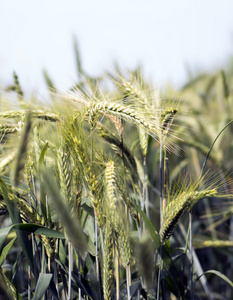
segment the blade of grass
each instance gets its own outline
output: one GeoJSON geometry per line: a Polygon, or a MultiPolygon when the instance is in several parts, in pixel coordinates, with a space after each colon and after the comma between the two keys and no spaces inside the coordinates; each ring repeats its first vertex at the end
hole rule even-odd
{"type": "Polygon", "coordinates": [[[33,233],[37,235],[43,235],[52,238],[61,239],[65,239],[64,233],[56,231],[52,229],[50,229],[41,225],[35,224],[29,223],[31,224],[22,223],[18,223],[9,226],[2,229],[0,229],[0,250],[5,241],[7,236],[11,230],[12,229],[19,229],[24,231],[28,233],[27,234],[33,233]]]}
{"type": "Polygon", "coordinates": [[[233,282],[226,276],[220,272],[215,270],[207,270],[209,271],[205,271],[202,275],[197,278],[197,282],[204,274],[212,274],[216,275],[225,281],[233,288],[233,282]]]}
{"type": "Polygon", "coordinates": [[[44,169],[42,171],[42,183],[48,195],[48,199],[55,208],[60,220],[63,225],[68,238],[74,246],[78,247],[79,250],[83,251],[87,249],[87,237],[84,233],[79,222],[73,218],[68,205],[66,205],[64,200],[55,181],[52,177],[48,170],[44,169]]]}
{"type": "Polygon", "coordinates": [[[32,300],[39,300],[44,296],[46,291],[48,288],[50,283],[53,276],[52,274],[42,273],[40,273],[39,276],[38,282],[37,282],[35,291],[34,296],[32,300]]]}
{"type": "MultiPolygon", "coordinates": [[[[1,279],[3,279],[4,280],[9,292],[10,292],[11,298],[7,298],[6,299],[6,295],[4,295],[5,298],[2,299],[6,300],[10,299],[15,300],[22,300],[22,298],[20,294],[18,293],[16,288],[15,287],[6,276],[2,271],[0,268],[1,279]]],[[[2,282],[1,283],[2,285],[2,282]]]]}
{"type": "MultiPolygon", "coordinates": [[[[0,176],[0,188],[4,199],[13,224],[22,223],[21,217],[15,204],[8,196],[11,192],[10,188],[9,190],[0,176]]],[[[32,271],[35,272],[34,268],[32,247],[27,235],[24,231],[17,228],[15,228],[18,240],[21,246],[25,256],[30,266],[32,271]]]]}
{"type": "Polygon", "coordinates": [[[3,263],[6,257],[10,250],[16,239],[16,237],[12,239],[3,249],[0,256],[0,268],[3,263]]]}

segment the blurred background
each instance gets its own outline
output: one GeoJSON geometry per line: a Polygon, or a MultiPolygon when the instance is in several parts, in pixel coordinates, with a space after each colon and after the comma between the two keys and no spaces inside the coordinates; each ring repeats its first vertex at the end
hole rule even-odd
{"type": "Polygon", "coordinates": [[[89,0],[84,1],[66,0],[43,0],[39,1],[23,0],[0,0],[0,86],[3,87],[13,82],[13,71],[17,73],[23,90],[29,94],[33,91],[42,100],[46,98],[47,90],[42,72],[46,69],[57,86],[63,90],[68,88],[77,80],[77,71],[74,52],[74,39],[77,39],[81,56],[83,67],[90,75],[97,76],[113,67],[115,61],[125,68],[134,68],[139,64],[143,66],[144,74],[153,80],[155,85],[162,86],[169,82],[174,86],[178,88],[188,80],[188,76],[195,75],[202,71],[212,71],[218,68],[227,66],[232,55],[233,37],[233,0],[194,0],[159,1],[153,0],[121,0],[115,1],[101,0],[97,1],[89,0]]]}

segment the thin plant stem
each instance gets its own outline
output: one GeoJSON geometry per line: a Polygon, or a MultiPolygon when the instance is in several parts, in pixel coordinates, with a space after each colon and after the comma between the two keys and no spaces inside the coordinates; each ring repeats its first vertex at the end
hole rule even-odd
{"type": "Polygon", "coordinates": [[[163,221],[163,179],[164,173],[163,166],[164,168],[163,159],[163,145],[161,141],[160,148],[160,167],[159,165],[160,171],[160,228],[162,227],[163,221]]]}
{"type": "Polygon", "coordinates": [[[120,286],[119,271],[119,255],[118,250],[116,246],[116,242],[114,243],[115,245],[115,265],[116,271],[115,269],[116,275],[116,299],[119,300],[120,298],[120,286]]]}
{"type": "Polygon", "coordinates": [[[72,242],[68,242],[68,248],[69,264],[68,281],[68,300],[71,300],[71,292],[72,278],[73,262],[73,247],[71,243],[72,242]]]}
{"type": "Polygon", "coordinates": [[[190,288],[191,296],[190,300],[194,300],[194,290],[193,273],[193,253],[192,236],[192,214],[193,213],[189,212],[189,241],[190,257],[190,280],[191,280],[190,284],[190,288]]]}
{"type": "Polygon", "coordinates": [[[160,254],[159,258],[160,262],[160,265],[158,273],[158,277],[157,290],[157,298],[155,299],[159,300],[160,288],[160,284],[161,270],[161,260],[162,262],[161,256],[161,252],[162,252],[160,249],[160,254]]]}
{"type": "Polygon", "coordinates": [[[144,156],[143,159],[143,201],[145,204],[145,208],[147,217],[149,218],[149,202],[147,190],[146,183],[146,156],[144,156]]]}
{"type": "Polygon", "coordinates": [[[53,261],[53,273],[56,290],[58,293],[59,289],[58,282],[57,265],[55,261],[53,261]]]}
{"type": "Polygon", "coordinates": [[[131,298],[130,293],[130,281],[131,283],[130,274],[130,265],[128,265],[126,269],[126,278],[127,290],[127,294],[128,300],[132,299],[131,298]]]}
{"type": "Polygon", "coordinates": [[[31,300],[31,273],[30,266],[28,266],[28,300],[31,300]]]}
{"type": "MultiPolygon", "coordinates": [[[[163,131],[161,134],[160,153],[160,161],[159,165],[160,173],[160,228],[162,228],[163,220],[163,178],[164,174],[163,151],[163,146],[162,139],[163,131]]],[[[157,292],[157,300],[159,300],[160,288],[160,284],[161,272],[163,263],[162,258],[162,246],[160,246],[160,250],[159,263],[160,261],[158,277],[157,292]]]]}
{"type": "Polygon", "coordinates": [[[204,171],[208,158],[210,154],[215,143],[224,130],[232,123],[233,123],[233,120],[229,121],[231,122],[228,122],[218,134],[212,144],[207,154],[201,170],[200,179],[204,171]]]}
{"type": "Polygon", "coordinates": [[[99,261],[99,257],[98,240],[98,225],[96,217],[95,218],[95,233],[96,249],[96,271],[98,287],[98,299],[101,299],[101,291],[100,276],[99,261]]]}
{"type": "MultiPolygon", "coordinates": [[[[79,279],[81,282],[81,278],[80,263],[80,257],[78,253],[78,273],[79,279]]],[[[81,294],[81,288],[78,289],[79,300],[81,300],[82,299],[81,294]]]]}

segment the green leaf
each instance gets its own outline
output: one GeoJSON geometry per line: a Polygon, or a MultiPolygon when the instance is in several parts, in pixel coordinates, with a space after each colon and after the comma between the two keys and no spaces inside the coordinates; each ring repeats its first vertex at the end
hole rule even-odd
{"type": "Polygon", "coordinates": [[[42,166],[44,162],[44,158],[49,145],[48,142],[46,142],[42,149],[39,160],[39,166],[42,166]]]}
{"type": "MultiPolygon", "coordinates": [[[[8,290],[10,292],[11,298],[13,300],[22,300],[22,298],[20,294],[19,294],[14,286],[2,271],[3,270],[0,270],[1,278],[1,283],[2,285],[2,280],[4,280],[8,290]]],[[[4,297],[3,299],[5,299],[4,297]]],[[[8,299],[7,297],[6,299],[8,299]]]]}
{"type": "Polygon", "coordinates": [[[20,223],[18,224],[14,224],[10,226],[3,229],[0,229],[0,237],[3,236],[7,236],[9,232],[12,228],[16,229],[20,229],[24,231],[28,232],[28,234],[33,233],[37,235],[42,235],[47,236],[53,238],[65,239],[64,233],[56,231],[52,229],[45,227],[41,225],[35,224],[30,224],[20,223]]]}
{"type": "MultiPolygon", "coordinates": [[[[19,223],[21,224],[22,222],[18,209],[14,202],[9,197],[9,195],[12,195],[12,191],[7,186],[1,177],[0,178],[0,190],[3,197],[7,206],[7,208],[13,224],[17,224],[19,223]]],[[[18,240],[22,248],[24,254],[30,266],[33,273],[35,272],[34,267],[33,257],[32,246],[29,240],[27,234],[22,230],[18,230],[16,227],[16,232],[18,240]]],[[[4,231],[3,236],[5,236],[6,232],[5,233],[4,231]]]]}
{"type": "Polygon", "coordinates": [[[197,282],[204,274],[212,274],[216,275],[225,281],[233,288],[233,282],[226,276],[220,272],[215,270],[209,270],[205,272],[203,274],[197,278],[197,282]]]}
{"type": "Polygon", "coordinates": [[[85,251],[87,249],[88,239],[87,235],[84,233],[78,220],[76,220],[72,215],[69,206],[65,202],[59,190],[59,188],[55,180],[48,172],[45,168],[42,172],[42,182],[45,189],[48,195],[48,199],[51,204],[56,210],[61,222],[63,226],[67,237],[69,241],[71,241],[74,246],[78,247],[81,251],[85,251]]]}
{"type": "Polygon", "coordinates": [[[42,235],[47,236],[51,238],[61,239],[65,239],[65,237],[63,233],[44,227],[40,225],[34,224],[26,224],[21,223],[17,224],[14,224],[8,227],[6,227],[2,229],[0,229],[0,253],[1,253],[3,246],[9,233],[12,229],[15,229],[20,230],[27,234],[29,234],[33,233],[37,235],[42,235]]]}
{"type": "Polygon", "coordinates": [[[47,289],[48,288],[51,281],[53,274],[41,273],[40,272],[39,277],[36,287],[34,295],[33,300],[40,300],[44,295],[47,289]]]}
{"type": "Polygon", "coordinates": [[[145,223],[145,225],[148,230],[153,241],[155,245],[156,249],[160,249],[159,248],[161,245],[160,239],[159,235],[154,227],[154,226],[147,216],[146,215],[137,204],[134,204],[136,211],[140,214],[143,219],[145,223]]]}
{"type": "Polygon", "coordinates": [[[6,227],[2,229],[0,229],[0,254],[2,251],[2,249],[7,237],[9,233],[12,228],[12,226],[8,227],[6,227]]]}
{"type": "Polygon", "coordinates": [[[90,216],[94,217],[94,212],[93,208],[88,205],[85,203],[81,205],[83,206],[82,207],[90,216]]]}
{"type": "Polygon", "coordinates": [[[1,253],[0,260],[0,266],[2,265],[7,255],[10,250],[16,239],[16,237],[12,239],[3,249],[1,253]]]}
{"type": "MultiPolygon", "coordinates": [[[[7,176],[3,175],[1,175],[1,177],[8,186],[13,186],[13,184],[11,178],[7,176]]],[[[19,189],[26,191],[28,191],[28,186],[25,184],[21,182],[20,181],[17,187],[19,189]]]]}

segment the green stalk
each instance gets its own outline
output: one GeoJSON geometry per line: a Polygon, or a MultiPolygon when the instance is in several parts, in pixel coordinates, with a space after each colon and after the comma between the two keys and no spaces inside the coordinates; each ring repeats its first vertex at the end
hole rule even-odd
{"type": "MultiPolygon", "coordinates": [[[[163,151],[163,142],[162,144],[163,130],[161,133],[160,153],[160,161],[159,165],[160,171],[160,228],[162,228],[163,220],[163,180],[164,174],[163,151]]],[[[160,255],[159,257],[160,263],[158,276],[157,293],[157,299],[159,300],[160,289],[160,285],[161,271],[163,266],[162,253],[162,246],[160,246],[160,255]]]]}
{"type": "Polygon", "coordinates": [[[68,243],[68,256],[69,262],[68,279],[68,300],[71,300],[71,294],[72,282],[72,278],[73,262],[73,247],[70,241],[68,243]]]}
{"type": "Polygon", "coordinates": [[[120,265],[119,267],[119,254],[118,250],[116,246],[116,241],[114,242],[115,250],[115,264],[116,272],[115,270],[116,274],[116,300],[119,300],[120,298],[120,278],[119,273],[120,275],[119,269],[120,265]]]}
{"type": "Polygon", "coordinates": [[[164,168],[163,159],[163,146],[162,139],[161,137],[160,150],[160,162],[159,166],[160,170],[160,228],[162,228],[163,220],[163,181],[164,171],[163,166],[164,168]]]}
{"type": "Polygon", "coordinates": [[[194,300],[194,290],[193,273],[193,251],[192,234],[192,212],[189,212],[189,241],[190,257],[190,280],[191,278],[190,287],[191,299],[189,300],[194,300]]]}
{"type": "Polygon", "coordinates": [[[144,156],[143,159],[143,200],[145,204],[145,208],[147,217],[149,218],[149,205],[148,192],[146,184],[146,156],[144,156]]]}
{"type": "Polygon", "coordinates": [[[130,293],[130,280],[131,282],[130,277],[130,265],[128,265],[126,269],[126,276],[127,290],[127,294],[128,300],[132,299],[131,298],[130,293]]]}
{"type": "Polygon", "coordinates": [[[101,289],[100,276],[99,261],[99,257],[98,240],[98,225],[96,217],[95,218],[95,233],[96,249],[96,271],[98,286],[98,299],[100,300],[101,298],[101,289]]]}
{"type": "Polygon", "coordinates": [[[28,300],[31,300],[31,275],[30,266],[28,266],[28,300]]]}

